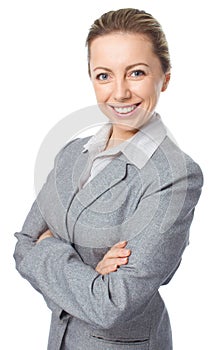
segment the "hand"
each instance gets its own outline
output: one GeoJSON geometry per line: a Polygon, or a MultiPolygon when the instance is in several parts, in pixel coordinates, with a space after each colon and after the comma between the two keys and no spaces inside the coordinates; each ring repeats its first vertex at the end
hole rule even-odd
{"type": "Polygon", "coordinates": [[[119,266],[127,264],[128,260],[129,255],[130,256],[131,252],[129,249],[125,249],[125,247],[127,243],[127,241],[122,241],[124,242],[119,242],[112,247],[104,256],[102,260],[98,263],[95,269],[98,272],[103,275],[116,271],[119,266]]]}
{"type": "Polygon", "coordinates": [[[36,243],[38,243],[46,238],[53,237],[53,235],[49,229],[46,231],[42,234],[41,234],[36,243]]]}

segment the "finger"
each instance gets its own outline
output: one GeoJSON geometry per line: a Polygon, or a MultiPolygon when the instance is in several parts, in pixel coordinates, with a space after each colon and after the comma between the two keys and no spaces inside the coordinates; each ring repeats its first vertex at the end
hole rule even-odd
{"type": "Polygon", "coordinates": [[[42,235],[47,234],[52,234],[50,230],[51,229],[47,229],[45,232],[44,231],[42,235]]]}
{"type": "Polygon", "coordinates": [[[45,231],[43,234],[40,235],[37,241],[37,243],[38,243],[44,239],[46,238],[50,238],[54,236],[53,235],[50,230],[45,231]]]}
{"type": "Polygon", "coordinates": [[[108,258],[112,258],[125,257],[129,256],[131,253],[130,249],[114,247],[113,247],[105,254],[104,259],[108,258]]]}
{"type": "Polygon", "coordinates": [[[128,263],[128,257],[123,257],[125,258],[120,258],[116,259],[116,263],[118,266],[118,267],[122,265],[124,265],[128,263]]]}
{"type": "Polygon", "coordinates": [[[43,240],[47,238],[51,238],[53,236],[49,235],[42,235],[42,237],[41,235],[37,241],[37,243],[38,243],[43,240]]]}
{"type": "Polygon", "coordinates": [[[119,247],[124,246],[127,244],[127,241],[120,241],[122,242],[117,242],[112,248],[114,247],[118,247],[121,246],[119,247]]]}
{"type": "Polygon", "coordinates": [[[127,257],[125,258],[109,259],[103,260],[97,265],[97,269],[101,271],[105,270],[106,271],[110,269],[108,268],[113,268],[111,267],[116,266],[118,267],[122,265],[124,265],[128,263],[128,259],[127,257]]]}
{"type": "Polygon", "coordinates": [[[101,269],[100,269],[102,274],[106,274],[112,272],[117,271],[117,270],[120,266],[125,265],[128,263],[128,258],[117,258],[119,259],[114,259],[114,265],[113,263],[105,266],[103,265],[101,269]]]}

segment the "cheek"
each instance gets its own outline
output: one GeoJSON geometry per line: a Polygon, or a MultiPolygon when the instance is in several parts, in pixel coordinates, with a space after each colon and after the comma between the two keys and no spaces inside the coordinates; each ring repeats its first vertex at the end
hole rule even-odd
{"type": "Polygon", "coordinates": [[[133,88],[133,93],[139,96],[143,99],[145,100],[155,96],[156,94],[156,90],[154,84],[151,83],[153,82],[148,82],[150,83],[144,83],[136,84],[133,88]]]}
{"type": "Polygon", "coordinates": [[[101,102],[101,101],[105,101],[108,97],[110,94],[110,87],[109,89],[108,85],[104,85],[98,84],[94,83],[96,84],[93,84],[93,86],[97,100],[101,102]]]}
{"type": "Polygon", "coordinates": [[[145,92],[146,98],[150,98],[154,100],[158,100],[159,96],[161,92],[162,86],[161,82],[153,81],[155,82],[153,82],[147,86],[145,92]]]}

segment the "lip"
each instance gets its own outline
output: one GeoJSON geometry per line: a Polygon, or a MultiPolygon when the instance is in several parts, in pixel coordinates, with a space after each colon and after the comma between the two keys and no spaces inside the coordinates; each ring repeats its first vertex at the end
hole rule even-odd
{"type": "Polygon", "coordinates": [[[131,116],[136,112],[141,103],[142,102],[137,102],[139,103],[128,104],[126,105],[110,104],[108,105],[117,117],[124,118],[131,116]],[[134,106],[136,106],[133,110],[127,113],[121,113],[116,111],[115,108],[129,108],[134,106]]]}

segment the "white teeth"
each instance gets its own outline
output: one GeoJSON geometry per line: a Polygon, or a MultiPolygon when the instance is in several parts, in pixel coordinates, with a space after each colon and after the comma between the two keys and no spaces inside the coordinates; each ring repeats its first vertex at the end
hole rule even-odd
{"type": "Polygon", "coordinates": [[[130,112],[134,110],[137,106],[135,105],[127,107],[118,107],[120,108],[114,107],[114,110],[118,113],[125,114],[130,112]]]}

